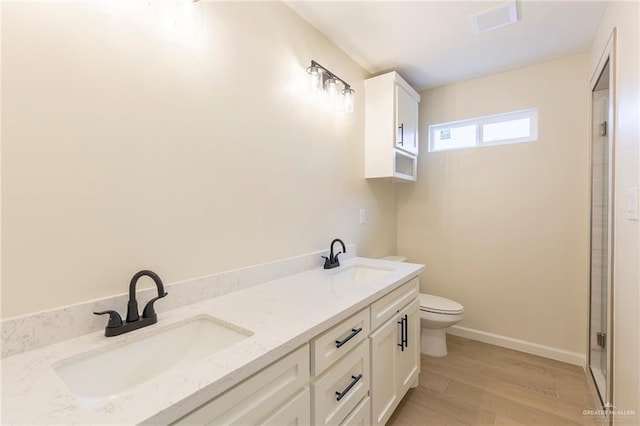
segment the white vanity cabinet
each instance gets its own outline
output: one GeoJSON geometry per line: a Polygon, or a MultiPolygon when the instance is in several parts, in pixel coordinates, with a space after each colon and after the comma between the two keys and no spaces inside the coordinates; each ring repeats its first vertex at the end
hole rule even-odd
{"type": "Polygon", "coordinates": [[[420,370],[419,345],[419,283],[416,277],[377,300],[370,305],[321,333],[299,348],[178,420],[175,425],[318,425],[362,426],[384,424],[409,388],[417,385],[420,370]]]}
{"type": "Polygon", "coordinates": [[[306,385],[309,379],[309,345],[305,345],[272,364],[239,384],[178,420],[174,425],[261,425],[266,423],[277,424],[289,424],[293,420],[299,419],[300,424],[308,424],[310,409],[309,391],[306,385]]]}
{"type": "Polygon", "coordinates": [[[380,325],[370,334],[371,362],[371,425],[384,425],[410,387],[416,387],[420,370],[420,333],[419,306],[419,280],[415,278],[376,302],[371,306],[372,324],[380,325]]]}
{"type": "Polygon", "coordinates": [[[415,181],[417,176],[417,158],[419,145],[418,128],[420,95],[395,71],[365,80],[365,178],[393,178],[397,180],[404,180],[415,181]]]}

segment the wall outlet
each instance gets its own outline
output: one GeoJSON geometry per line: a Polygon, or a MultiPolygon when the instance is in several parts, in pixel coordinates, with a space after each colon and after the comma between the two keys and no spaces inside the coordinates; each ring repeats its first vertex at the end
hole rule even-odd
{"type": "Polygon", "coordinates": [[[360,214],[360,224],[365,224],[366,222],[366,210],[364,209],[360,209],[359,216],[360,214]]]}

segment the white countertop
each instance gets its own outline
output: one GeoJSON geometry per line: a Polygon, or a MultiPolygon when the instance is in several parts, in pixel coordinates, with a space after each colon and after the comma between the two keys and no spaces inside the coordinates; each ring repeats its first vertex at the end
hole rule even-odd
{"type": "Polygon", "coordinates": [[[164,313],[158,314],[158,324],[115,337],[106,338],[102,331],[11,357],[2,360],[2,424],[166,424],[174,421],[305,343],[326,329],[346,318],[422,272],[424,265],[363,258],[353,258],[343,261],[341,267],[332,270],[314,269],[164,313]],[[190,365],[172,369],[152,380],[143,383],[112,398],[104,405],[91,409],[82,406],[51,367],[60,361],[108,346],[134,340],[161,328],[204,314],[255,332],[252,336],[190,365]],[[355,265],[360,265],[392,270],[389,274],[368,283],[332,280],[331,276],[355,265]]]}

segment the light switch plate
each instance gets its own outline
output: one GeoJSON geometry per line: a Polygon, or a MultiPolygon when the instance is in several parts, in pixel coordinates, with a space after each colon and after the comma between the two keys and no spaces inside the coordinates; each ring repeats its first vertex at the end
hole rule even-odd
{"type": "Polygon", "coordinates": [[[365,224],[366,222],[366,210],[364,209],[360,209],[360,224],[365,224]]]}
{"type": "Polygon", "coordinates": [[[639,220],[639,187],[629,188],[627,191],[627,208],[626,215],[627,219],[632,220],[639,220]]]}

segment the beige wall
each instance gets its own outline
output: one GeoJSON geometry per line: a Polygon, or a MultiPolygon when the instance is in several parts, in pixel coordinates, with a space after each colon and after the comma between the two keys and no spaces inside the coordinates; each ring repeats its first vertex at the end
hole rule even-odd
{"type": "Polygon", "coordinates": [[[167,283],[327,248],[333,236],[358,244],[359,255],[380,256],[395,252],[396,212],[393,186],[389,183],[364,181],[364,70],[282,3],[236,3],[204,2],[203,35],[197,43],[177,43],[163,35],[145,1],[71,3],[4,2],[2,18],[2,317],[6,317],[125,292],[132,274],[143,267],[155,270],[167,283]],[[344,115],[309,101],[305,68],[313,58],[353,84],[356,91],[355,114],[344,115]],[[359,225],[359,208],[367,208],[367,224],[359,225]]]}
{"type": "Polygon", "coordinates": [[[424,91],[420,108],[421,154],[419,158],[417,184],[402,186],[398,193],[398,252],[413,261],[428,265],[421,282],[422,291],[458,300],[465,308],[465,318],[459,325],[469,328],[581,354],[585,353],[588,256],[589,139],[588,134],[588,55],[584,54],[424,91]],[[539,140],[534,142],[427,154],[428,125],[522,109],[539,107],[539,140]]]}
{"type": "Polygon", "coordinates": [[[640,6],[639,2],[617,2],[609,2],[591,51],[589,72],[594,71],[614,27],[617,28],[616,75],[617,84],[616,97],[617,118],[615,147],[614,230],[614,266],[613,371],[613,402],[617,410],[636,410],[634,419],[616,418],[616,424],[638,424],[640,419],[640,227],[638,222],[626,219],[627,200],[626,195],[627,189],[640,186],[640,6]]]}

